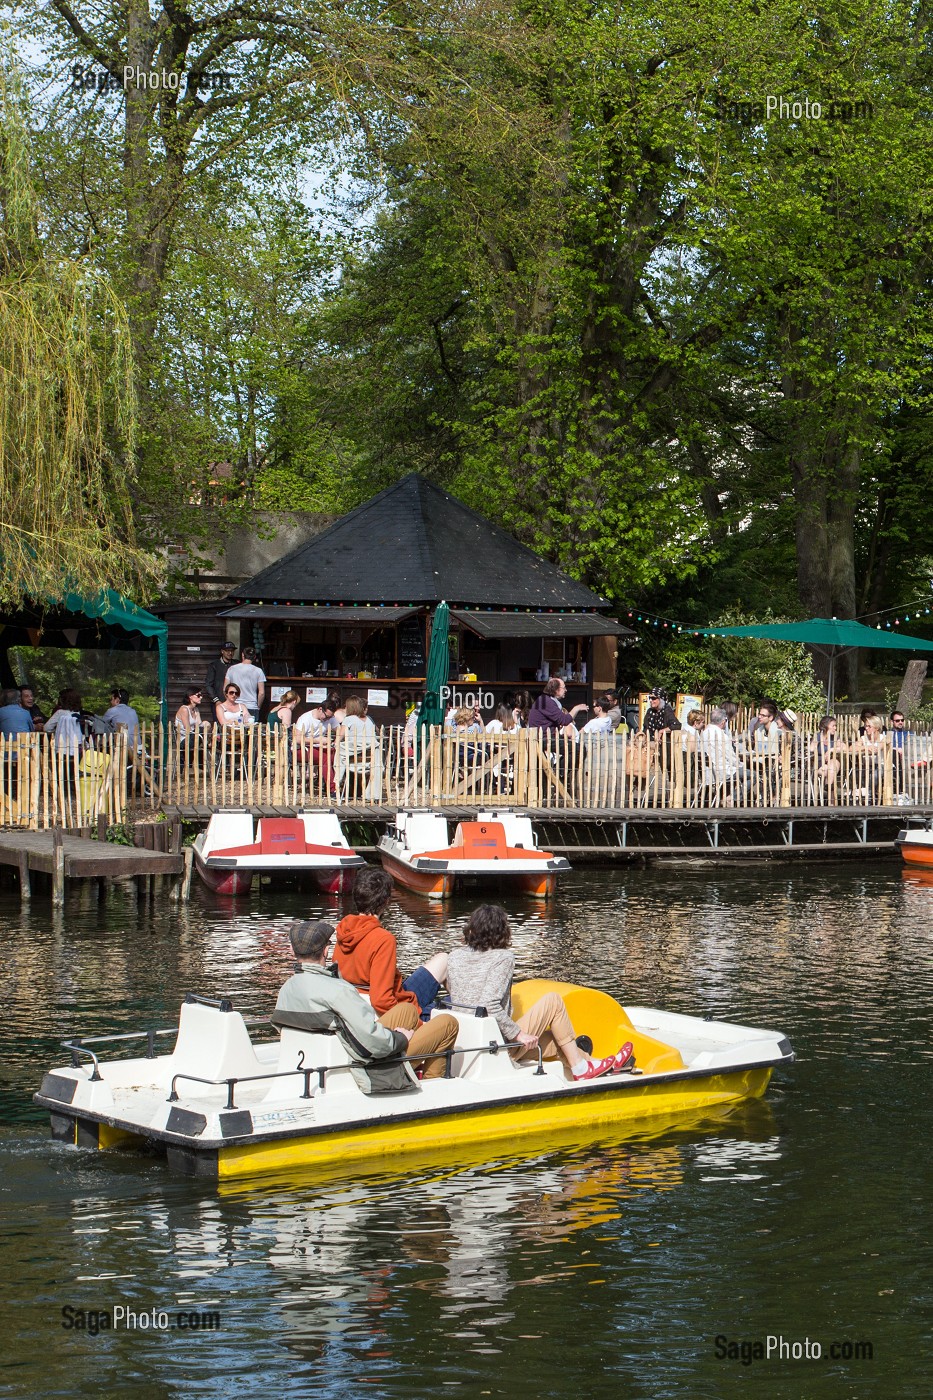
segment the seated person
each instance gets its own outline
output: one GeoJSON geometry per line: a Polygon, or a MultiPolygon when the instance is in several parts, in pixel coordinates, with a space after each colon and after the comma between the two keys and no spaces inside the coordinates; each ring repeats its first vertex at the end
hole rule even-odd
{"type": "Polygon", "coordinates": [[[749,741],[751,752],[749,758],[749,775],[754,781],[754,800],[770,805],[775,801],[779,793],[780,777],[777,761],[780,754],[781,732],[777,717],[779,713],[776,702],[770,699],[763,699],[760,703],[756,714],[749,726],[749,741]]]}
{"type": "Polygon", "coordinates": [[[0,736],[9,737],[19,734],[30,734],[34,732],[32,716],[22,704],[19,689],[5,689],[0,696],[0,736]]]}
{"type": "Polygon", "coordinates": [[[450,728],[457,734],[478,734],[484,732],[484,726],[480,713],[479,707],[470,707],[464,706],[456,709],[448,719],[450,728]]]}
{"type": "Polygon", "coordinates": [[[279,701],[272,705],[267,716],[267,727],[274,728],[280,726],[286,729],[292,726],[294,709],[300,702],[300,697],[297,691],[289,689],[284,694],[279,701]]]}
{"type": "Polygon", "coordinates": [[[215,706],[215,715],[216,723],[220,726],[243,726],[251,724],[253,720],[248,709],[240,700],[240,689],[235,683],[231,682],[224,685],[224,699],[215,706]]]}
{"type": "Polygon", "coordinates": [[[83,745],[84,733],[82,725],[83,706],[81,698],[77,691],[72,688],[60,690],[58,704],[52,715],[43,727],[45,732],[54,736],[54,741],[58,749],[75,754],[79,753],[83,745]]]}
{"type": "Polygon", "coordinates": [[[607,690],[604,697],[608,704],[606,712],[610,718],[613,732],[618,731],[623,722],[623,717],[617,692],[613,690],[607,690]]]}
{"type": "Polygon", "coordinates": [[[546,993],[516,1022],[512,1020],[510,994],[514,970],[514,954],[510,951],[511,933],[505,909],[487,905],[474,910],[464,930],[464,943],[451,951],[448,960],[448,987],[453,1007],[466,1010],[482,1006],[496,1019],[506,1042],[518,1042],[518,1048],[511,1052],[517,1060],[533,1058],[540,1042],[544,1056],[560,1058],[574,1080],[589,1080],[622,1069],[632,1057],[632,1044],[627,1042],[615,1055],[596,1061],[586,1058],[577,1042],[575,1032],[562,1000],[557,993],[546,993]]]}
{"type": "Polygon", "coordinates": [[[319,768],[322,788],[332,795],[335,791],[332,768],[332,747],[336,727],[334,721],[337,710],[337,701],[331,698],[313,706],[294,721],[294,743],[302,746],[310,755],[312,763],[319,768]]]}
{"type": "Polygon", "coordinates": [[[334,974],[328,963],[335,937],[334,927],[325,921],[296,921],[290,932],[292,948],[299,963],[299,970],[283,985],[278,994],[276,1012],[299,1014],[332,1011],[364,1050],[377,1060],[397,1055],[425,1056],[415,1068],[427,1079],[443,1078],[446,1066],[445,1052],[453,1048],[459,1030],[456,1018],[447,1014],[439,1015],[423,1024],[416,1007],[406,1003],[399,1004],[378,1020],[370,1006],[349,983],[334,974]]]}
{"type": "Polygon", "coordinates": [[[869,719],[879,719],[878,713],[872,708],[868,706],[862,708],[859,714],[859,724],[857,734],[857,738],[863,738],[865,733],[866,725],[869,719]]]}
{"type": "Polygon", "coordinates": [[[41,731],[46,721],[47,717],[36,703],[34,689],[29,685],[20,687],[20,702],[23,708],[29,712],[33,722],[33,727],[36,732],[41,731]]]}
{"type": "Polygon", "coordinates": [[[873,803],[880,800],[884,776],[884,760],[886,741],[881,718],[877,715],[867,715],[864,722],[863,733],[851,748],[854,758],[853,769],[855,781],[858,785],[856,789],[856,796],[866,798],[873,803]]]}
{"type": "Polygon", "coordinates": [[[314,705],[295,720],[295,728],[296,738],[300,735],[304,743],[309,744],[315,740],[320,740],[325,733],[330,733],[333,727],[330,723],[335,713],[336,706],[334,702],[330,700],[325,701],[314,705]]]}
{"type": "Polygon", "coordinates": [[[701,736],[706,727],[707,720],[703,710],[694,708],[687,713],[686,722],[683,728],[682,739],[684,751],[695,753],[698,748],[701,736]]]}
{"type": "Polygon", "coordinates": [[[645,713],[642,728],[650,743],[656,743],[682,727],[673,708],[669,703],[667,691],[659,686],[651,689],[648,694],[648,707],[645,713]]]}
{"type": "Polygon", "coordinates": [[[834,715],[826,715],[820,720],[817,731],[809,746],[809,753],[814,756],[814,775],[816,779],[824,781],[829,789],[834,789],[839,775],[841,766],[840,757],[845,751],[845,745],[837,740],[837,721],[834,715]]]}
{"type": "Polygon", "coordinates": [[[612,721],[610,701],[606,695],[594,700],[593,705],[594,716],[583,725],[581,733],[585,735],[596,733],[612,733],[616,727],[612,721]]]}
{"type": "Polygon", "coordinates": [[[447,973],[447,954],[438,952],[403,980],[397,968],[397,946],[395,936],[382,925],[381,918],[392,896],[393,882],[390,875],[380,868],[368,867],[359,871],[353,886],[352,897],[357,912],[342,919],[336,929],[337,946],[334,959],[341,977],[358,988],[367,991],[374,1010],[381,1016],[400,1004],[412,1005],[419,1013],[426,1013],[433,1003],[447,973]]]}
{"type": "Polygon", "coordinates": [[[780,732],[778,722],[779,711],[776,702],[766,698],[759,703],[756,715],[749,724],[749,738],[756,754],[773,754],[778,751],[780,732]]]}
{"type": "MultiPolygon", "coordinates": [[[[894,785],[900,791],[905,785],[906,778],[905,769],[905,740],[913,737],[912,733],[906,726],[906,718],[903,711],[896,709],[890,713],[890,741],[892,752],[892,770],[894,785]]],[[[913,746],[907,746],[909,750],[913,746]]]]}
{"type": "Polygon", "coordinates": [[[185,689],[185,699],[176,712],[174,721],[180,738],[187,739],[200,727],[208,723],[201,715],[199,706],[203,696],[203,688],[199,685],[191,685],[185,689]]]}
{"type": "Polygon", "coordinates": [[[700,734],[699,744],[704,760],[707,785],[715,789],[714,800],[721,800],[724,805],[732,805],[734,800],[733,793],[736,782],[741,776],[738,760],[732,737],[727,730],[727,716],[724,707],[715,707],[712,711],[707,724],[700,734]]]}
{"type": "Polygon", "coordinates": [[[103,719],[111,724],[115,731],[118,726],[125,726],[127,733],[127,744],[132,747],[137,741],[139,730],[139,717],[137,711],[129,703],[129,694],[126,689],[116,688],[111,692],[111,706],[104,712],[103,719]]]}
{"type": "Polygon", "coordinates": [[[561,703],[566,695],[566,684],[562,677],[553,677],[548,680],[542,693],[534,702],[527,716],[527,728],[538,729],[551,734],[565,734],[576,741],[578,732],[574,722],[578,713],[586,712],[588,708],[582,701],[567,711],[561,703]]]}

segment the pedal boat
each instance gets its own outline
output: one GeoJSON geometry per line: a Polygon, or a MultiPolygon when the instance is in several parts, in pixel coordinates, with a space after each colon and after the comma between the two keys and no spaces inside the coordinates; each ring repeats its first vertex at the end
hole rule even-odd
{"type": "Polygon", "coordinates": [[[530,818],[509,811],[479,811],[475,820],[459,822],[451,845],[447,820],[437,813],[404,811],[397,813],[394,830],[381,838],[377,847],[384,869],[401,885],[431,899],[450,898],[458,881],[495,882],[524,894],[543,899],[553,898],[558,874],[571,870],[567,859],[538,849],[530,818]]]}
{"type": "Polygon", "coordinates": [[[335,812],[302,812],[291,818],[260,818],[255,829],[252,815],[247,811],[228,810],[211,816],[207,829],[194,841],[194,859],[199,876],[212,892],[224,895],[245,895],[249,892],[254,874],[279,875],[311,874],[320,889],[327,894],[350,888],[357,870],[366,864],[363,857],[349,847],[335,812]]]}
{"type": "Polygon", "coordinates": [[[496,1153],[505,1145],[574,1140],[607,1127],[639,1135],[658,1117],[695,1119],[705,1110],[719,1113],[733,1103],[763,1095],[775,1067],[794,1059],[789,1041],[778,1032],[632,1006],[625,1008],[605,993],[565,983],[527,981],[513,987],[513,1013],[519,1015],[547,990],[561,994],[576,1028],[592,1037],[595,1056],[611,1055],[628,1039],[634,1044],[634,1067],[584,1083],[568,1079],[559,1060],[518,1063],[510,1057],[495,1020],[483,1009],[454,1011],[461,1028],[443,1078],[419,1081],[408,1066],[408,1091],[366,1096],[358,1086],[347,1054],[337,1036],[285,1028],[271,1040],[259,1038],[276,1030],[270,1019],[247,1023],[228,1001],[213,1002],[188,994],[176,1029],[62,1043],[72,1059],[46,1074],[35,1102],[50,1112],[52,1139],[85,1148],[148,1147],[164,1153],[170,1170],[183,1175],[228,1179],[306,1168],[387,1162],[433,1150],[496,1153]],[[141,1039],[147,1044],[145,1058],[104,1060],[102,1053],[141,1039]],[[171,1053],[155,1054],[160,1036],[176,1036],[171,1053]]]}
{"type": "Polygon", "coordinates": [[[905,864],[909,866],[933,872],[933,822],[918,818],[908,821],[908,826],[898,832],[895,843],[905,864]]]}

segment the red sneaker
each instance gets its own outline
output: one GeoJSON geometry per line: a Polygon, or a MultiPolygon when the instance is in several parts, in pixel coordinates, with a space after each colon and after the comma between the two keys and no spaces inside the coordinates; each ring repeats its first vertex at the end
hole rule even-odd
{"type": "Polygon", "coordinates": [[[615,1063],[614,1057],[609,1057],[597,1061],[587,1060],[588,1068],[584,1073],[574,1076],[574,1082],[580,1082],[600,1077],[612,1071],[615,1063]]]}
{"type": "Polygon", "coordinates": [[[618,1073],[632,1068],[634,1064],[633,1044],[627,1041],[620,1049],[612,1059],[613,1063],[613,1072],[618,1073]]]}

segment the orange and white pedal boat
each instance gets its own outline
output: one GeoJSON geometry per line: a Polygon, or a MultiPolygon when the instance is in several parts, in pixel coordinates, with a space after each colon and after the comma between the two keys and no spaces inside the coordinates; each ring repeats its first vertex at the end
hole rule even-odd
{"type": "Polygon", "coordinates": [[[906,865],[933,872],[933,821],[916,818],[908,822],[907,827],[899,830],[895,843],[906,865]]]}
{"type": "Polygon", "coordinates": [[[568,860],[538,848],[530,818],[509,811],[485,810],[477,812],[475,820],[458,822],[451,844],[447,820],[437,812],[401,811],[396,816],[394,829],[381,837],[377,848],[384,868],[400,885],[433,899],[450,898],[458,881],[494,882],[544,900],[554,896],[557,876],[570,870],[568,860]]]}
{"type": "Polygon", "coordinates": [[[335,812],[301,812],[295,817],[260,818],[255,827],[251,812],[230,810],[212,815],[206,830],[194,841],[194,859],[200,878],[213,892],[225,895],[243,895],[249,893],[254,874],[288,876],[311,874],[322,892],[335,893],[350,888],[357,870],[366,864],[365,859],[349,846],[335,812]]]}

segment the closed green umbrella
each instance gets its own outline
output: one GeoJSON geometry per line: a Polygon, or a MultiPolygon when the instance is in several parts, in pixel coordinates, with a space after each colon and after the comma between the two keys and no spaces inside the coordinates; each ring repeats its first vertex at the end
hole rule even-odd
{"type": "Polygon", "coordinates": [[[853,620],[815,618],[804,621],[789,623],[775,623],[729,627],[697,629],[703,636],[733,636],[803,643],[829,659],[829,671],[827,688],[827,712],[831,711],[834,698],[834,682],[835,662],[838,656],[857,649],[885,649],[907,651],[933,652],[933,642],[870,627],[853,620]]]}
{"type": "Polygon", "coordinates": [[[436,608],[433,621],[426,677],[426,691],[419,716],[418,725],[419,736],[426,727],[443,724],[444,710],[440,689],[447,685],[449,676],[449,649],[448,644],[449,622],[449,609],[446,601],[441,601],[436,608]]]}

